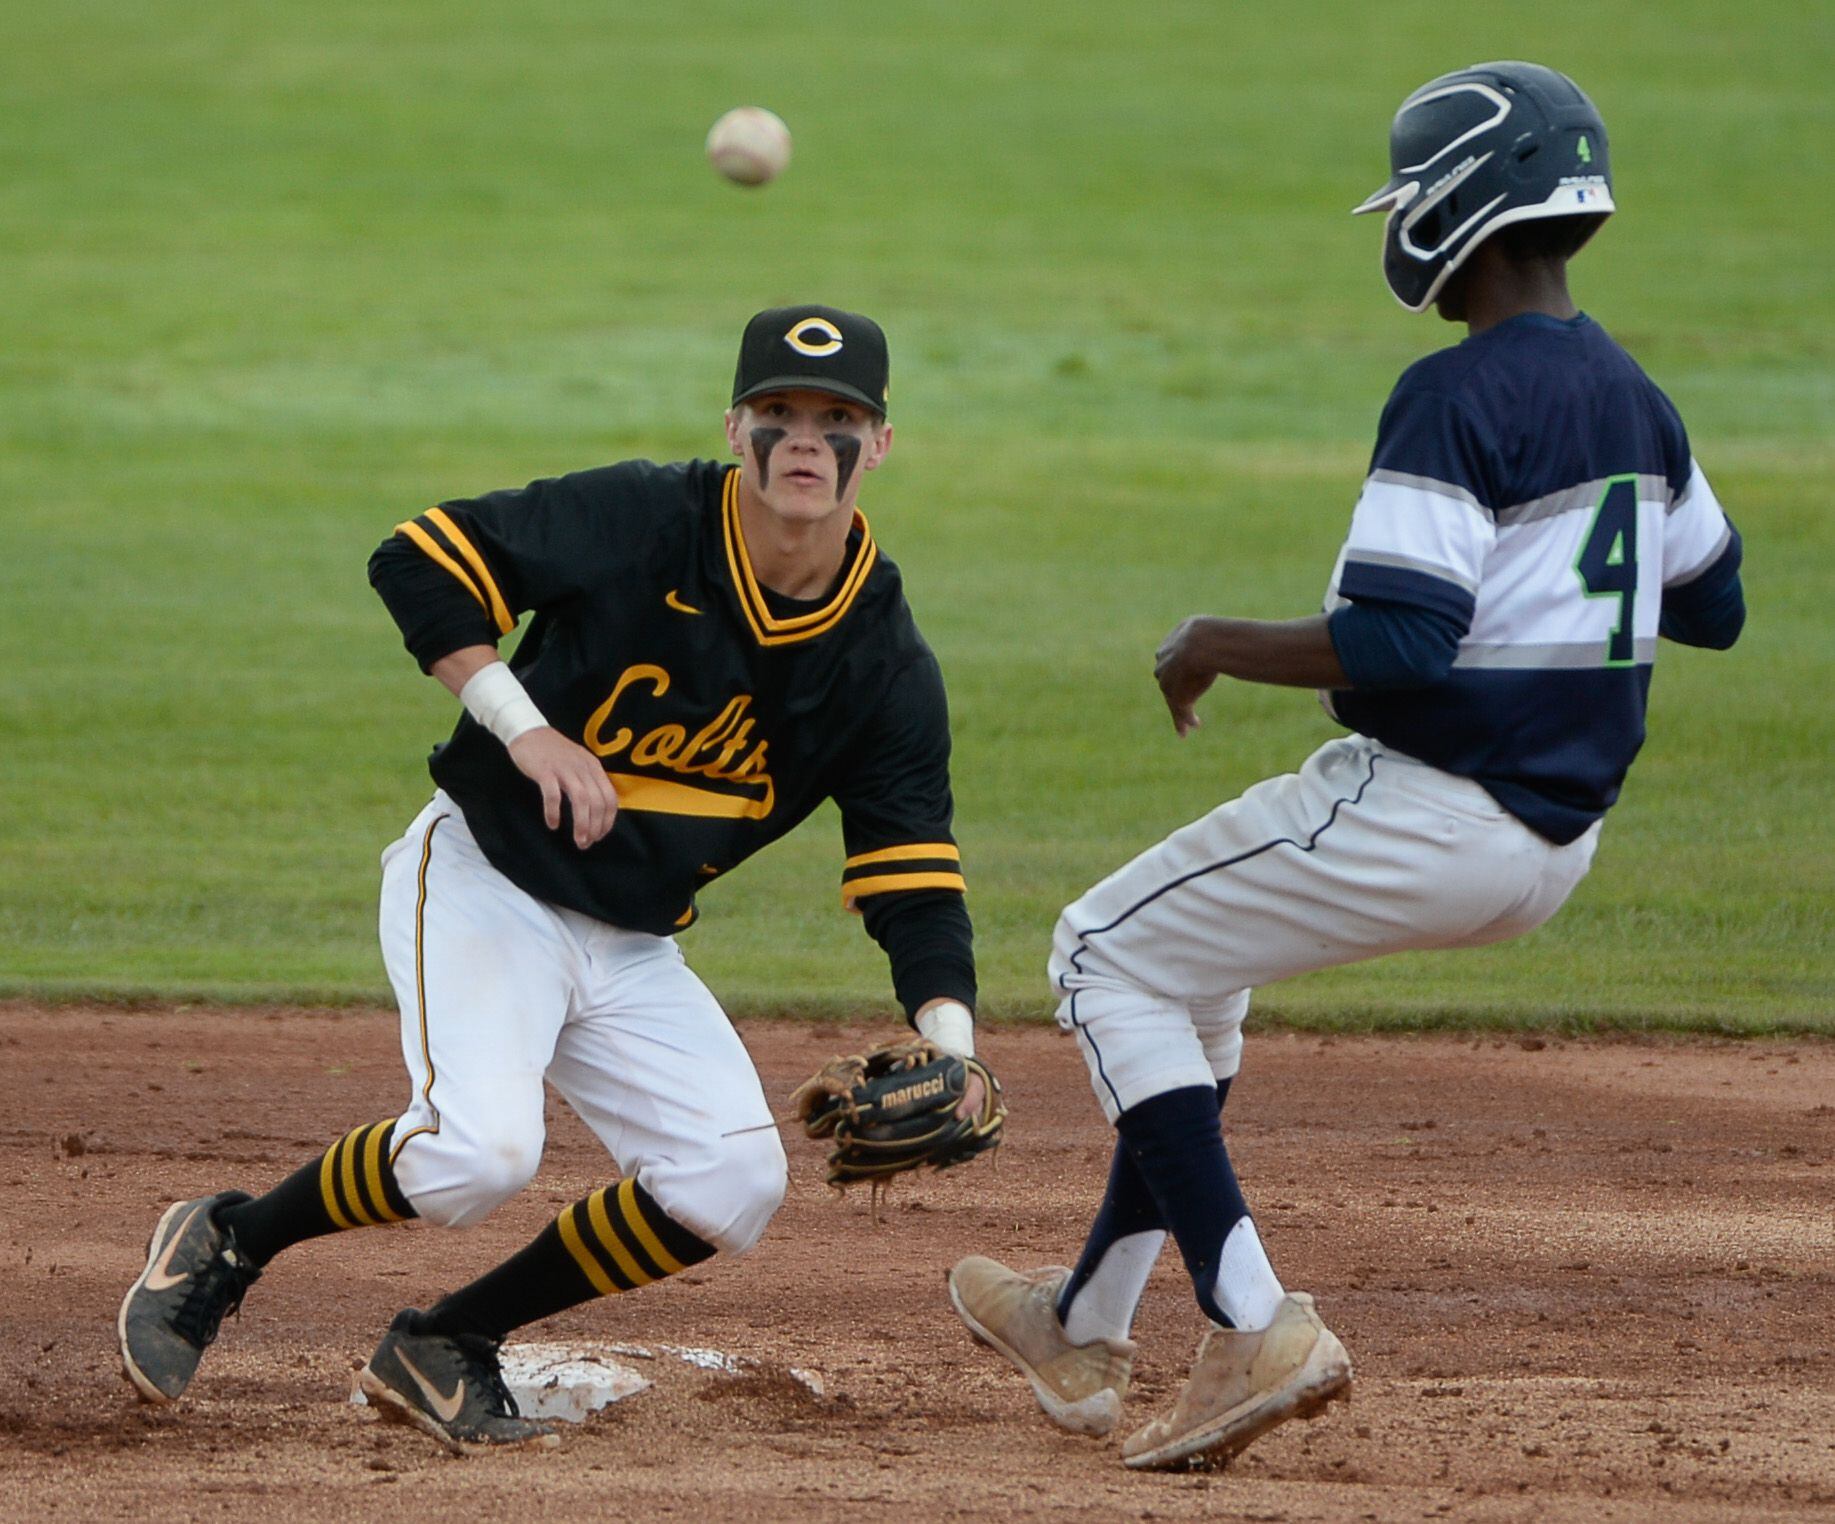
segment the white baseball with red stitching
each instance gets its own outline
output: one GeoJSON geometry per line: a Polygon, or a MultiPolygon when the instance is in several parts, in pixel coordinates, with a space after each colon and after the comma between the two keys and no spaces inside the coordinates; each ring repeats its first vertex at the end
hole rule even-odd
{"type": "Polygon", "coordinates": [[[716,170],[729,180],[747,186],[762,185],[778,176],[789,163],[792,147],[790,134],[785,122],[774,113],[762,107],[738,107],[721,116],[709,131],[706,143],[707,157],[716,170]]]}

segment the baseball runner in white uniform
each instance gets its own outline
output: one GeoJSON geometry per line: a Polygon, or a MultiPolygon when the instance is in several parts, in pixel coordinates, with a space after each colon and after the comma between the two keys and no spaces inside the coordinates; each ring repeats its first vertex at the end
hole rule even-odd
{"type": "Polygon", "coordinates": [[[1349,1387],[1351,1362],[1306,1295],[1287,1293],[1262,1247],[1220,1137],[1219,1112],[1239,1063],[1251,989],[1292,975],[1405,949],[1473,947],[1529,932],[1554,914],[1589,869],[1604,817],[1639,746],[1657,637],[1725,648],[1743,624],[1739,539],[1714,498],[1671,403],[1567,294],[1566,263],[1612,210],[1605,129],[1590,101],[1567,77],[1536,65],[1501,62],[1436,79],[1404,102],[1391,133],[1393,179],[1358,211],[1388,210],[1384,271],[1402,304],[1468,324],[1469,338],[1410,367],[1393,391],[1321,615],[1285,622],[1189,618],[1160,647],[1155,671],[1180,737],[1199,723],[1194,705],[1218,677],[1321,689],[1329,711],[1354,732],[1170,836],[1086,892],[1058,921],[1050,965],[1061,1026],[1075,1033],[1118,1141],[1106,1194],[1078,1265],[1018,1273],[978,1255],[957,1265],[949,1288],[958,1313],[1028,1377],[1044,1410],[1064,1428],[1100,1435],[1116,1424],[1133,1357],[1132,1314],[1168,1232],[1176,1239],[1210,1329],[1176,1403],[1124,1443],[1127,1466],[1162,1467],[1225,1459],[1283,1420],[1315,1411],[1349,1387]]]}

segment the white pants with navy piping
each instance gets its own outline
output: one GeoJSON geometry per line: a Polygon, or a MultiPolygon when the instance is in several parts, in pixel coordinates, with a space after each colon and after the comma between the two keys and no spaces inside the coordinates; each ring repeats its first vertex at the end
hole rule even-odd
{"type": "Polygon", "coordinates": [[[454,1227],[477,1222],[533,1178],[544,1146],[544,1079],[551,1083],[607,1148],[625,1178],[635,1177],[669,1217],[718,1249],[738,1253],[755,1243],[785,1196],[786,1158],[754,1066],[730,1021],[670,938],[628,931],[535,899],[490,866],[451,799],[440,792],[384,855],[379,935],[400,1010],[402,1046],[413,1096],[394,1133],[394,1178],[422,1218],[454,1227]]]}
{"type": "Polygon", "coordinates": [[[1501,808],[1482,787],[1354,735],[1324,744],[1297,772],[1265,781],[1171,835],[1089,890],[1059,917],[1050,964],[1060,1026],[1077,1034],[1099,1100],[1110,1119],[1156,1094],[1234,1076],[1240,1063],[1243,1024],[1252,988],[1297,974],[1410,949],[1470,947],[1520,936],[1547,921],[1589,870],[1599,826],[1563,847],[1543,839],[1501,808]]]}

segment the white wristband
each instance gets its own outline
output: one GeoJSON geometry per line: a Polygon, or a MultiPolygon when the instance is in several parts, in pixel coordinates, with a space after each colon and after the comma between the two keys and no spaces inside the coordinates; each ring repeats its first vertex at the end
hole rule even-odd
{"type": "Polygon", "coordinates": [[[506,747],[523,735],[548,723],[507,664],[498,659],[483,667],[464,683],[458,695],[463,705],[477,722],[497,737],[506,747]]]}
{"type": "Polygon", "coordinates": [[[915,1025],[920,1035],[947,1052],[963,1057],[974,1056],[974,1018],[969,1009],[957,1000],[943,1000],[917,1015],[915,1025]]]}

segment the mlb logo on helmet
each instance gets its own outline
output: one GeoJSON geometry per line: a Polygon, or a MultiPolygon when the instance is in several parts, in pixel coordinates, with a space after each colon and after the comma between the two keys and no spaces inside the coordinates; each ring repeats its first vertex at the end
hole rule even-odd
{"type": "Polygon", "coordinates": [[[732,406],[772,391],[809,390],[824,392],[862,405],[884,417],[889,395],[889,360],[885,335],[876,322],[860,314],[825,306],[809,305],[769,309],[752,317],[742,338],[732,398],[732,406]]]}

